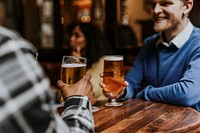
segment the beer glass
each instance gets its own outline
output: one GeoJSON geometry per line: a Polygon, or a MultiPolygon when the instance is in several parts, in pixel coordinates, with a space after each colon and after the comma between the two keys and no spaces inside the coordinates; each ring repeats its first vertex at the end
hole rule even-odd
{"type": "MultiPolygon", "coordinates": [[[[62,81],[67,84],[73,84],[80,80],[85,75],[86,71],[86,61],[87,59],[83,57],[67,56],[63,56],[61,67],[61,71],[60,76],[62,81]]],[[[61,103],[64,103],[64,100],[61,94],[60,98],[59,98],[61,103]]]]}
{"type": "Polygon", "coordinates": [[[69,56],[63,56],[63,58],[61,66],[61,79],[64,83],[69,84],[73,84],[80,80],[85,74],[86,72],[86,58],[81,57],[69,56]]]}
{"type": "Polygon", "coordinates": [[[103,89],[104,95],[105,93],[107,97],[112,101],[105,104],[107,106],[120,106],[124,104],[116,101],[117,99],[122,93],[124,89],[124,69],[123,60],[123,56],[119,55],[109,55],[104,57],[104,68],[103,77],[103,81],[105,85],[105,88],[103,89]]]}
{"type": "MultiPolygon", "coordinates": [[[[61,75],[61,80],[65,83],[71,85],[69,84],[73,84],[79,81],[86,73],[86,63],[87,59],[83,57],[67,56],[63,56],[63,58],[61,66],[61,72],[60,77],[61,75]]],[[[62,103],[64,103],[64,100],[61,93],[59,100],[60,99],[61,104],[62,103]]],[[[94,106],[92,106],[92,110],[93,112],[98,110],[98,107],[94,106]]]]}

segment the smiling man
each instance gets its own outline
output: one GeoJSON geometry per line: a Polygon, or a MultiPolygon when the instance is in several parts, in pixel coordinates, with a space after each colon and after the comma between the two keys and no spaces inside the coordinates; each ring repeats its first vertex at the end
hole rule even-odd
{"type": "Polygon", "coordinates": [[[132,68],[126,76],[125,80],[130,84],[126,87],[124,95],[119,98],[121,99],[132,98],[136,98],[153,101],[177,105],[184,106],[188,106],[200,111],[200,29],[194,26],[193,25],[188,18],[190,12],[193,6],[193,0],[149,0],[149,5],[153,20],[154,24],[154,30],[159,33],[147,38],[144,42],[144,45],[137,58],[133,64],[132,68]]]}
{"type": "Polygon", "coordinates": [[[193,6],[193,1],[191,0],[150,0],[150,5],[152,16],[154,23],[154,30],[157,32],[163,32],[163,38],[164,36],[166,40],[163,40],[169,42],[176,36],[185,28],[188,23],[188,15],[191,10],[193,6]]]}

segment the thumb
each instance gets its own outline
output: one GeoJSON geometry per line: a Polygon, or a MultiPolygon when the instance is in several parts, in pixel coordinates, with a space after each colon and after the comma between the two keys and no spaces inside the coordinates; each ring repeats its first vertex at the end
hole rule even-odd
{"type": "Polygon", "coordinates": [[[86,74],[83,78],[87,79],[85,80],[90,80],[91,78],[91,74],[86,74]]]}
{"type": "Polygon", "coordinates": [[[63,92],[64,87],[67,86],[63,81],[59,80],[58,79],[57,85],[62,91],[63,92]]]}
{"type": "Polygon", "coordinates": [[[61,88],[65,85],[63,81],[59,80],[58,79],[57,85],[60,89],[61,88]]]}

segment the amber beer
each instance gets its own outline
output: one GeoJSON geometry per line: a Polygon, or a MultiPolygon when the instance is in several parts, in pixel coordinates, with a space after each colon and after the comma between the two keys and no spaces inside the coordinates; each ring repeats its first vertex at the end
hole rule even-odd
{"type": "MultiPolygon", "coordinates": [[[[73,84],[80,80],[85,74],[86,72],[86,61],[87,59],[83,57],[69,56],[63,56],[62,62],[61,66],[60,77],[63,82],[67,84],[73,84]]],[[[64,98],[63,100],[62,94],[60,90],[58,90],[57,95],[58,100],[62,103],[64,103],[64,98]]]]}
{"type": "Polygon", "coordinates": [[[111,94],[117,98],[122,91],[124,87],[124,69],[123,60],[123,56],[105,56],[104,59],[104,74],[103,81],[106,86],[103,90],[109,93],[113,93],[111,94]]]}
{"type": "Polygon", "coordinates": [[[86,72],[86,64],[62,64],[61,69],[61,79],[64,83],[69,84],[73,84],[80,80],[85,74],[86,72]]]}

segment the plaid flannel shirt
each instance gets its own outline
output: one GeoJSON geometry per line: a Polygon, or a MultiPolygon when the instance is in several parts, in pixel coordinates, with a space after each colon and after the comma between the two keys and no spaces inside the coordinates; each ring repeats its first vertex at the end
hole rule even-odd
{"type": "Polygon", "coordinates": [[[88,97],[82,96],[83,97],[77,96],[70,97],[66,100],[65,109],[61,115],[57,114],[54,106],[54,93],[50,88],[50,84],[49,80],[45,75],[39,64],[35,59],[36,49],[28,42],[18,35],[12,31],[0,26],[0,133],[55,133],[53,132],[60,133],[85,132],[94,132],[94,125],[90,102],[88,101],[88,97]]]}

